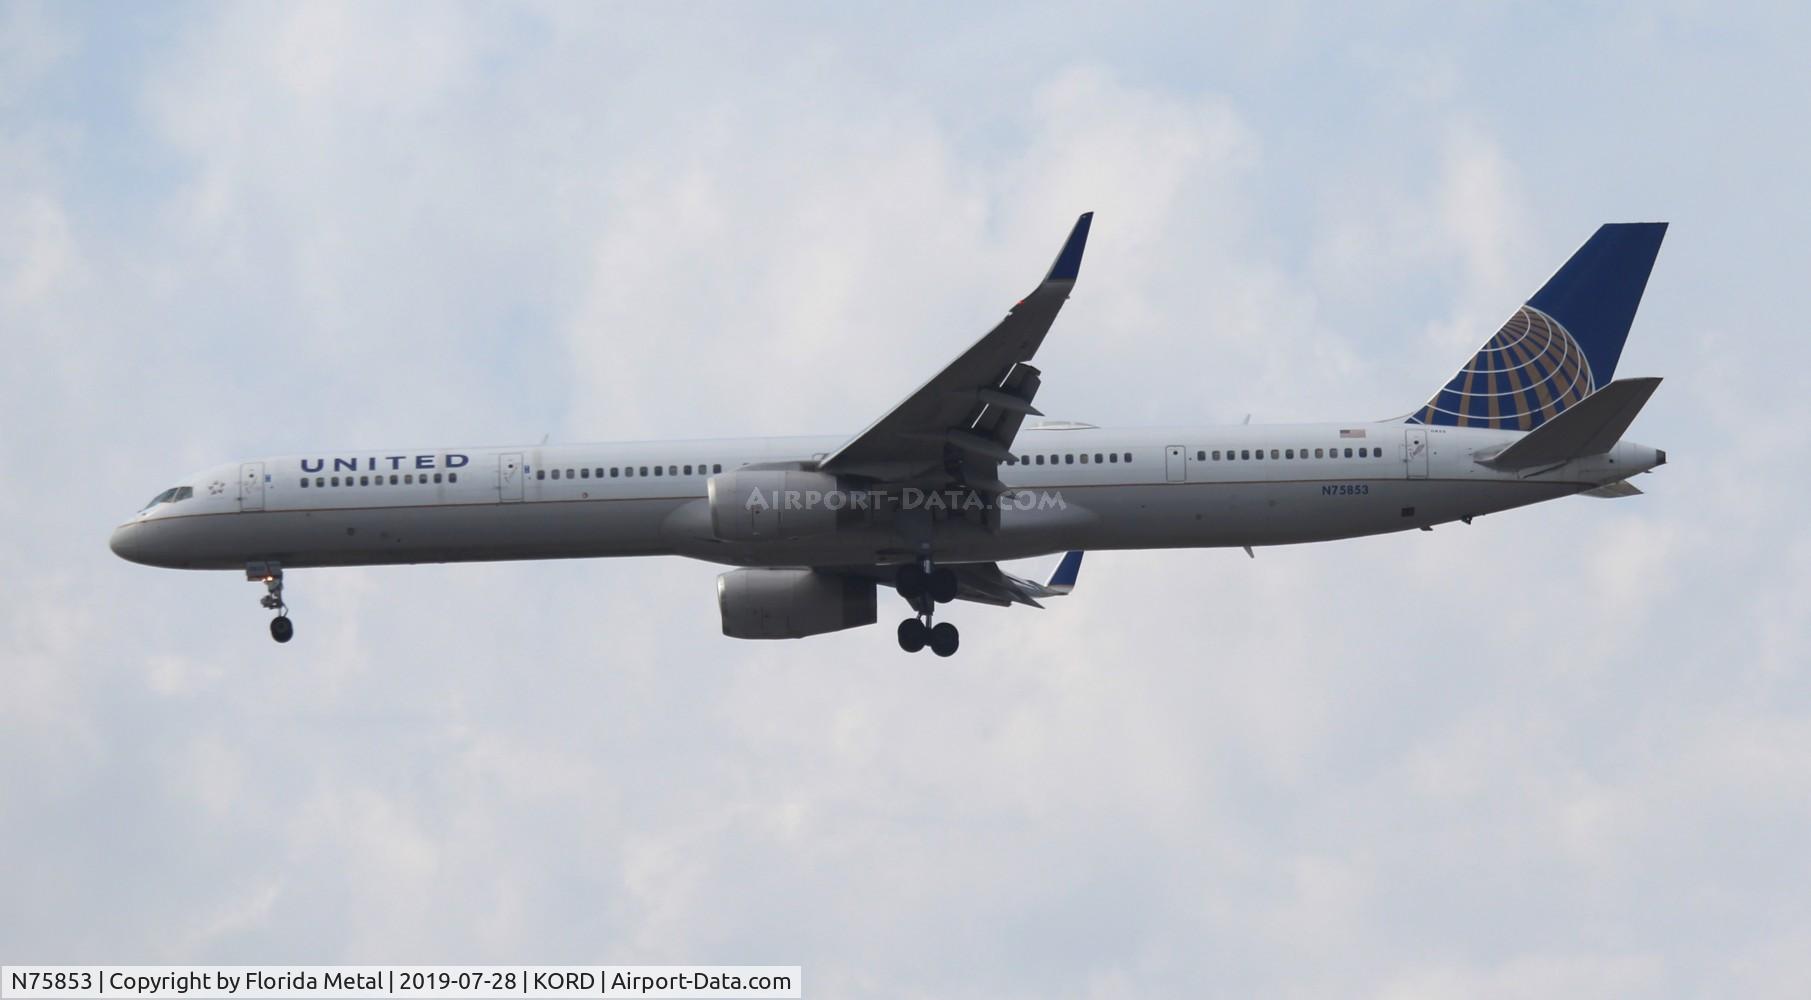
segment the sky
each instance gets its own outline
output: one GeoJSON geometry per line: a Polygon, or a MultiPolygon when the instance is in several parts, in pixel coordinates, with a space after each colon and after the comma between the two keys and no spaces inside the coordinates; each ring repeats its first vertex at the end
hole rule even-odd
{"type": "Polygon", "coordinates": [[[1391,997],[1811,995],[1811,536],[1805,528],[1811,145],[1803,5],[1624,4],[42,5],[0,0],[0,743],[0,960],[15,963],[798,963],[811,997],[1391,997]],[[1630,434],[1670,455],[1630,500],[1569,499],[1434,530],[1296,548],[1094,553],[1074,594],[1044,611],[959,606],[963,651],[948,661],[899,653],[889,624],[782,644],[721,637],[710,565],[665,559],[293,571],[287,585],[297,640],[273,645],[253,583],[122,563],[105,546],[111,528],[184,473],[241,458],[324,449],[856,432],[956,355],[1037,282],[1076,214],[1097,213],[1079,285],[1038,356],[1045,413],[1114,426],[1384,418],[1417,407],[1600,222],[1672,223],[1618,374],[1667,377],[1630,434]]]}

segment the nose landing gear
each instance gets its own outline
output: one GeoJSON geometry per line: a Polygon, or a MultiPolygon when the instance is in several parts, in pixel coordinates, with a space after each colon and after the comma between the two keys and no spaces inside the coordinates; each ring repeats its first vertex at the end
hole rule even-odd
{"type": "Polygon", "coordinates": [[[959,648],[959,632],[953,624],[947,622],[932,624],[935,605],[953,601],[959,592],[959,581],[951,569],[933,567],[927,558],[922,564],[910,564],[900,567],[896,579],[896,589],[915,609],[917,616],[903,620],[898,627],[897,636],[901,649],[907,652],[916,652],[928,646],[939,657],[951,657],[959,648]]]}
{"type": "Polygon", "coordinates": [[[288,643],[294,635],[294,627],[287,615],[287,607],[283,600],[283,571],[278,562],[249,562],[246,568],[247,580],[265,583],[268,592],[260,599],[261,607],[278,612],[269,625],[272,639],[279,643],[288,643]]]}

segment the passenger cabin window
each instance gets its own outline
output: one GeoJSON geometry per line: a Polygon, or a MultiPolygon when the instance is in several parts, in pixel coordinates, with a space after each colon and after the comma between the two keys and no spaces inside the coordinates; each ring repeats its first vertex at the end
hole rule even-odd
{"type": "Polygon", "coordinates": [[[1072,454],[1066,454],[1064,457],[1066,465],[1072,465],[1075,461],[1075,456],[1072,454]]]}
{"type": "Polygon", "coordinates": [[[721,464],[713,464],[713,473],[722,473],[722,468],[721,464]]]}
{"type": "Polygon", "coordinates": [[[434,483],[438,484],[442,482],[442,473],[433,473],[433,479],[434,483]]]}
{"type": "Polygon", "coordinates": [[[1222,454],[1220,450],[1214,450],[1212,453],[1212,461],[1220,461],[1222,457],[1222,454]]]}
{"type": "Polygon", "coordinates": [[[309,481],[307,478],[303,478],[300,482],[301,488],[307,488],[309,485],[309,481]]]}
{"type": "Polygon", "coordinates": [[[1119,453],[1109,453],[1108,456],[1109,463],[1113,463],[1116,464],[1119,460],[1119,453]]]}
{"type": "Polygon", "coordinates": [[[1132,453],[1124,453],[1124,461],[1128,463],[1132,462],[1132,453]]]}

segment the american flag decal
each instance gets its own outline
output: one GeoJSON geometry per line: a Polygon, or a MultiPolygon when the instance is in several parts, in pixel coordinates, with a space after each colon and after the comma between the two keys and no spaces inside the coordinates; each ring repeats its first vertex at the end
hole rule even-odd
{"type": "Polygon", "coordinates": [[[1366,438],[1366,431],[1363,429],[1341,429],[1340,434],[1341,439],[1362,438],[1366,438]]]}

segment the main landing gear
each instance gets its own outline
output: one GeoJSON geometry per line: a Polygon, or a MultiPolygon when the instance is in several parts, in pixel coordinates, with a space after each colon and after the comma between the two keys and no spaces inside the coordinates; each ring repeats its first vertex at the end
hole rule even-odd
{"type": "Polygon", "coordinates": [[[959,583],[954,572],[947,568],[934,568],[927,559],[921,564],[909,564],[899,568],[895,584],[898,593],[910,603],[917,612],[917,616],[903,620],[898,627],[897,635],[900,648],[907,652],[916,652],[928,646],[938,657],[950,657],[959,648],[959,632],[954,625],[947,622],[932,624],[935,605],[954,600],[959,590],[959,583]]]}
{"type": "Polygon", "coordinates": [[[247,564],[246,575],[248,580],[265,583],[267,592],[260,600],[261,607],[278,612],[269,627],[272,639],[279,643],[288,643],[294,635],[294,627],[287,615],[287,608],[283,600],[283,575],[281,565],[275,562],[252,562],[247,564]]]}

